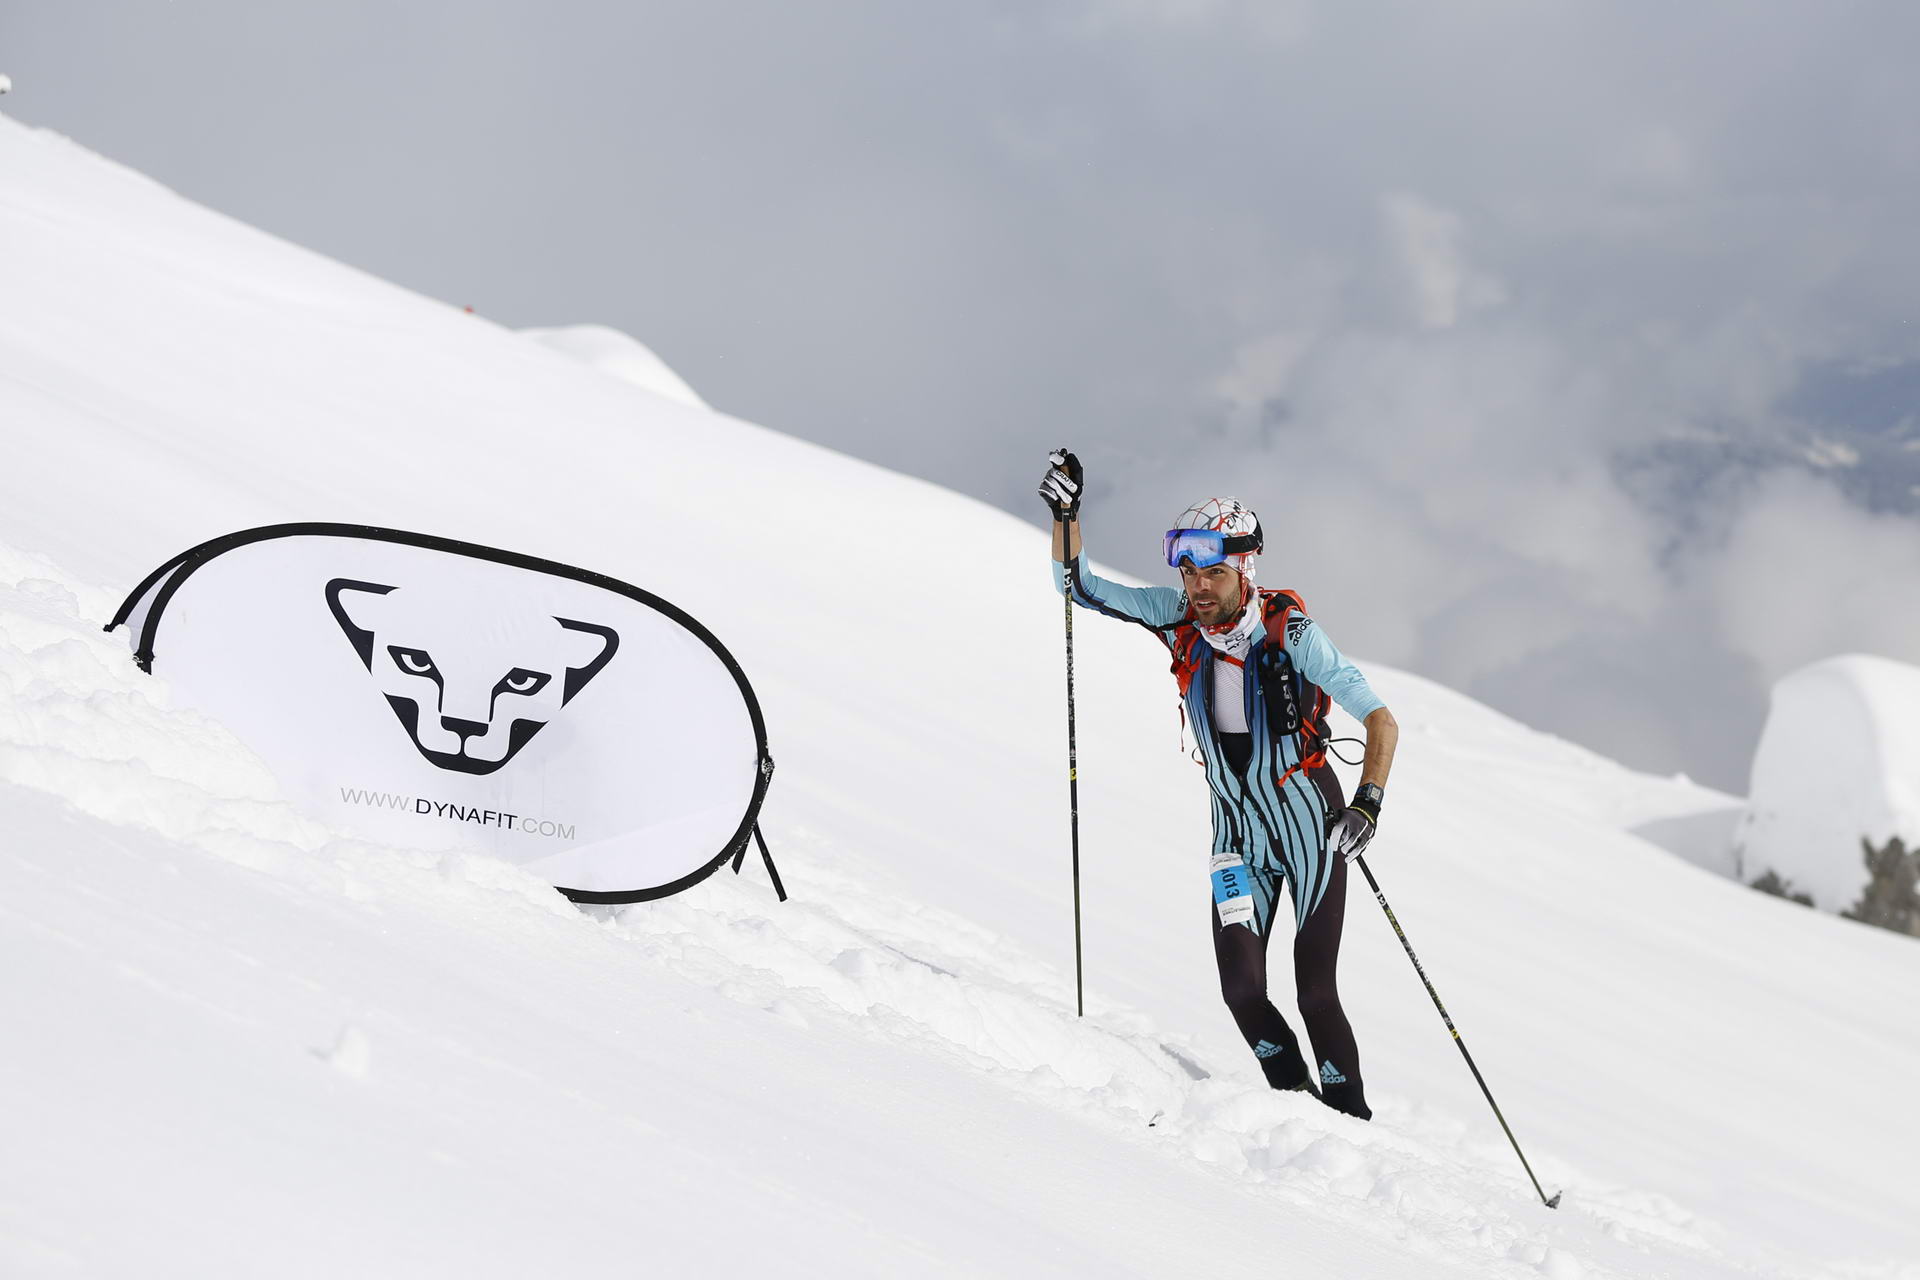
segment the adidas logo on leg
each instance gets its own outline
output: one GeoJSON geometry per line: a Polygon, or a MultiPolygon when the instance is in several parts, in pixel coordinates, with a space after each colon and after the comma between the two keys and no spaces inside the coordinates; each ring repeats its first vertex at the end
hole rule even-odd
{"type": "Polygon", "coordinates": [[[1336,1069],[1330,1059],[1323,1061],[1320,1071],[1321,1083],[1326,1085],[1347,1083],[1347,1078],[1336,1069]]]}

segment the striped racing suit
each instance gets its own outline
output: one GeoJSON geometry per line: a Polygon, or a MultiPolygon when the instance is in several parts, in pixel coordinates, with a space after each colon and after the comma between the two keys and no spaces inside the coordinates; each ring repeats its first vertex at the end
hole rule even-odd
{"type": "Polygon", "coordinates": [[[1265,958],[1281,881],[1291,890],[1297,992],[1303,1018],[1320,1065],[1317,1075],[1328,1103],[1352,1114],[1367,1116],[1352,1033],[1338,999],[1335,973],[1345,896],[1346,864],[1329,850],[1325,833],[1345,802],[1322,748],[1324,729],[1300,709],[1314,700],[1300,682],[1316,687],[1361,722],[1384,703],[1291,594],[1261,590],[1250,604],[1281,620],[1257,634],[1242,664],[1218,654],[1201,633],[1179,588],[1122,586],[1092,573],[1083,554],[1071,573],[1055,562],[1055,585],[1081,606],[1146,628],[1168,646],[1182,690],[1182,707],[1197,739],[1211,794],[1215,948],[1224,999],[1272,1085],[1295,1088],[1311,1071],[1295,1036],[1266,996],[1265,958]]]}

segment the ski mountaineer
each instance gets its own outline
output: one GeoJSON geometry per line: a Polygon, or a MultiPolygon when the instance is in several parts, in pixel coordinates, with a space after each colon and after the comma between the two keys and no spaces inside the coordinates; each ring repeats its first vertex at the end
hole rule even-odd
{"type": "Polygon", "coordinates": [[[1212,930],[1222,996],[1272,1088],[1313,1092],[1334,1109],[1369,1120],[1355,1040],[1336,990],[1336,968],[1345,905],[1348,862],[1366,850],[1377,823],[1397,739],[1397,722],[1357,669],[1341,655],[1293,592],[1254,587],[1254,558],[1264,543],[1258,518],[1235,498],[1212,498],[1187,510],[1164,535],[1165,561],[1180,572],[1182,587],[1123,587],[1092,574],[1082,550],[1077,520],[1084,470],[1072,452],[1055,451],[1039,491],[1054,516],[1055,586],[1081,607],[1145,627],[1170,649],[1185,719],[1193,725],[1212,795],[1212,930]],[[1298,1004],[1318,1069],[1267,995],[1267,949],[1283,879],[1293,903],[1293,953],[1298,1004]],[[1326,757],[1326,710],[1331,699],[1364,725],[1367,737],[1360,784],[1350,805],[1326,757]]]}

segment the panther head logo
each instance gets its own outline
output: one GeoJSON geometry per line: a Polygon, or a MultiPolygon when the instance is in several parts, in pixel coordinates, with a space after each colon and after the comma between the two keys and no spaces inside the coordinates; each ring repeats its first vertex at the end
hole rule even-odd
{"type": "Polygon", "coordinates": [[[515,626],[481,627],[416,605],[411,594],[389,585],[339,578],[328,582],[325,593],[329,610],[424,757],[439,768],[486,775],[505,765],[606,666],[619,646],[618,634],[606,626],[543,615],[515,626]]]}

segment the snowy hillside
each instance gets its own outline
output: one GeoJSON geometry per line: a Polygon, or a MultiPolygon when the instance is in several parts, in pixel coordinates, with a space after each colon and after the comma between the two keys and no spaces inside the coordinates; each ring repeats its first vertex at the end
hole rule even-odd
{"type": "Polygon", "coordinates": [[[1880,657],[1847,654],[1794,671],[1774,686],[1768,718],[1754,762],[1749,805],[1738,831],[1742,877],[1750,882],[1771,870],[1825,911],[1839,912],[1856,906],[1869,880],[1861,843],[1866,838],[1876,849],[1897,836],[1908,849],[1920,848],[1920,668],[1880,657]]]}
{"type": "MultiPolygon", "coordinates": [[[[323,260],[192,205],[56,136],[0,122],[0,974],[0,1276],[1122,1275],[1920,1277],[1920,1124],[1910,1092],[1920,1073],[1920,945],[1747,891],[1631,835],[1632,828],[1727,808],[1728,798],[1626,770],[1408,674],[1371,669],[1405,736],[1371,863],[1560,1211],[1541,1208],[1374,903],[1351,901],[1341,981],[1368,1070],[1371,1126],[1265,1090],[1218,997],[1205,924],[1206,803],[1199,771],[1183,763],[1164,656],[1147,636],[1083,615],[1078,641],[1088,1017],[1074,1019],[1058,606],[1040,531],[981,504],[621,380],[527,337],[323,260]],[[299,518],[372,523],[514,548],[642,584],[698,614],[753,674],[779,768],[764,820],[794,901],[779,905],[753,865],[659,904],[579,911],[509,866],[346,841],[287,810],[259,765],[221,728],[176,709],[100,627],[121,592],[166,557],[218,532],[299,518]],[[704,530],[711,555],[691,564],[666,527],[704,530]]],[[[1092,549],[1157,532],[1108,528],[1091,512],[1092,549]]]]}

